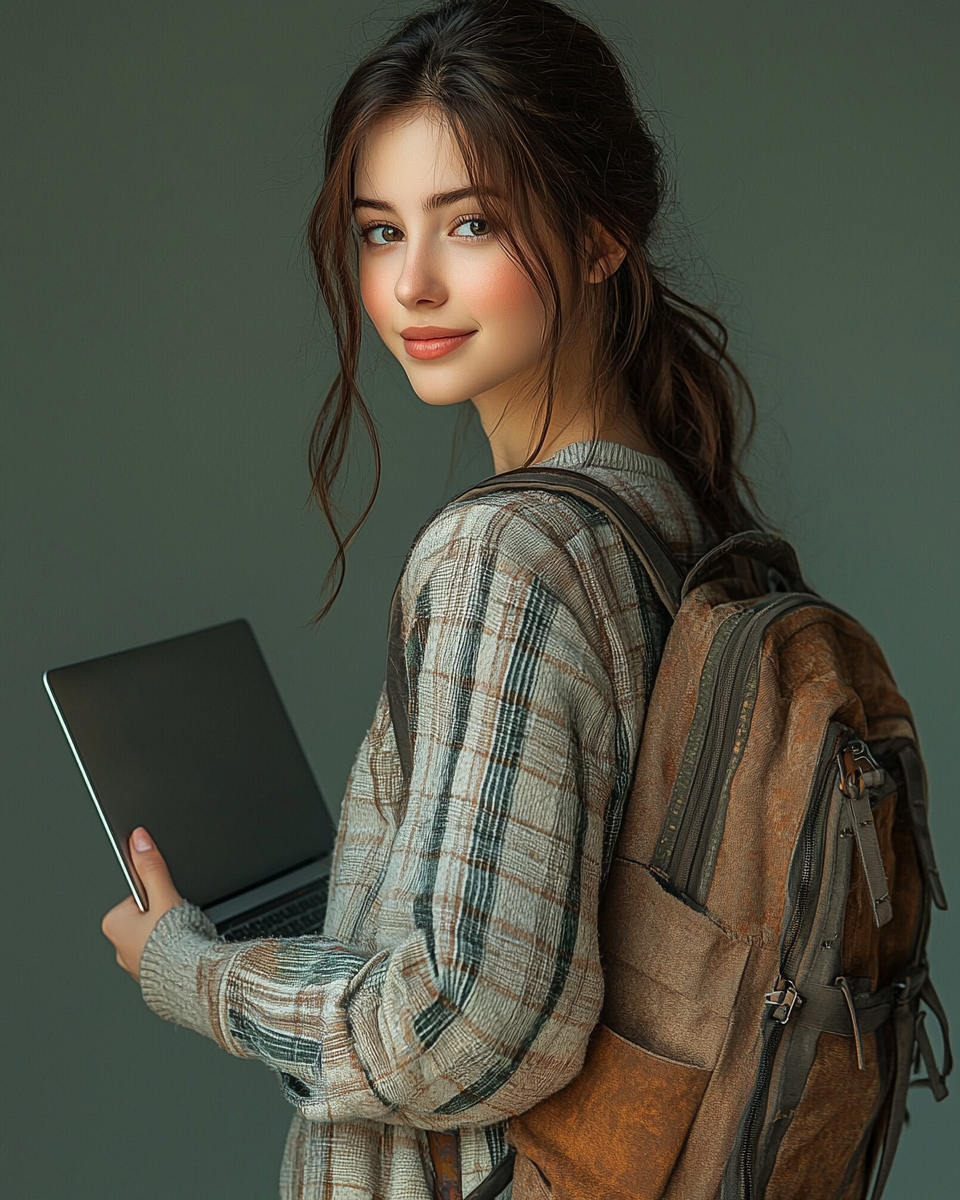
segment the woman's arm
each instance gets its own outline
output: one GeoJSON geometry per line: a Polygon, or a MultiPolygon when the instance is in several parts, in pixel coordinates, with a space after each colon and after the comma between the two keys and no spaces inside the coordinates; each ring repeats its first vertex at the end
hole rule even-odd
{"type": "MultiPolygon", "coordinates": [[[[502,1120],[558,1089],[577,1073],[603,994],[596,940],[596,909],[603,848],[603,821],[608,799],[629,780],[608,671],[551,582],[497,545],[466,538],[432,558],[414,598],[407,642],[414,766],[408,800],[384,817],[382,797],[352,804],[342,837],[334,902],[377,889],[369,915],[383,949],[375,954],[323,937],[222,944],[197,908],[174,907],[159,923],[142,956],[141,981],[147,1002],[161,1014],[206,1033],[235,1055],[261,1058],[279,1072],[289,1098],[314,1120],[367,1118],[437,1128],[502,1120]],[[393,839],[382,879],[358,878],[372,829],[393,839]]],[[[367,787],[360,755],[348,787],[367,787]]],[[[558,588],[570,565],[556,562],[558,588]]]]}

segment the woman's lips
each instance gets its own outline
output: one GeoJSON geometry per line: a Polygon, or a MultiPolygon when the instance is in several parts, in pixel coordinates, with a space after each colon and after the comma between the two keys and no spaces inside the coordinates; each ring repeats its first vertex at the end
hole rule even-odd
{"type": "Polygon", "coordinates": [[[436,359],[456,349],[468,340],[477,330],[461,331],[443,329],[436,327],[412,327],[402,331],[406,351],[412,357],[422,360],[436,359]]]}

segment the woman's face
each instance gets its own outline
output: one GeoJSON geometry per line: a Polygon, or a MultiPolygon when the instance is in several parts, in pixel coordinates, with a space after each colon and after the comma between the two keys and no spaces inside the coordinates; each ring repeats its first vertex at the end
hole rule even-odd
{"type": "Polygon", "coordinates": [[[361,232],[360,279],[364,307],[383,341],[403,366],[416,393],[428,404],[443,405],[474,399],[480,409],[509,399],[537,374],[545,325],[544,308],[531,281],[506,253],[485,222],[454,137],[434,112],[418,110],[379,122],[365,140],[356,175],[355,219],[361,232]]]}

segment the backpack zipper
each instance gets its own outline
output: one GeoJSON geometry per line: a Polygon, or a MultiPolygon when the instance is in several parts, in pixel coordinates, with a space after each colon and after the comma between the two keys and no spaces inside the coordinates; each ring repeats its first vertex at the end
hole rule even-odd
{"type": "Polygon", "coordinates": [[[828,799],[833,790],[843,729],[839,726],[833,726],[820,757],[812,791],[812,802],[805,819],[802,837],[802,851],[793,907],[782,941],[779,975],[775,990],[765,996],[765,1012],[773,1021],[765,1040],[751,1101],[742,1129],[738,1159],[738,1194],[741,1200],[753,1200],[753,1174],[760,1117],[766,1105],[774,1061],[787,1023],[794,1007],[803,1003],[794,983],[804,948],[809,940],[811,922],[816,911],[816,903],[809,905],[810,897],[819,895],[822,880],[817,869],[823,859],[822,847],[825,813],[829,811],[828,799]]]}
{"type": "Polygon", "coordinates": [[[656,857],[653,865],[667,875],[677,890],[700,906],[706,903],[725,816],[723,801],[745,745],[759,670],[759,652],[769,624],[793,609],[822,602],[816,597],[801,592],[767,598],[732,618],[736,623],[731,634],[721,643],[714,681],[705,696],[699,699],[684,755],[697,758],[687,796],[679,802],[672,798],[668,822],[673,816],[676,827],[675,839],[660,862],[656,857]],[[716,770],[717,762],[727,764],[721,775],[716,770]],[[705,728],[702,740],[696,735],[705,728]],[[740,730],[745,718],[748,728],[740,730]]]}
{"type": "MultiPolygon", "coordinates": [[[[818,851],[822,841],[821,818],[832,790],[837,760],[839,739],[835,734],[831,751],[822,753],[814,783],[813,803],[806,817],[803,838],[803,855],[791,920],[786,932],[781,957],[781,977],[792,978],[800,964],[793,959],[801,932],[810,922],[808,918],[808,902],[816,870],[822,861],[822,851],[818,851]]],[[[818,891],[820,880],[816,878],[818,891]]]]}
{"type": "Polygon", "coordinates": [[[757,1129],[761,1108],[765,1105],[768,1093],[773,1063],[785,1026],[778,1022],[770,1030],[762,1051],[755,1087],[742,1132],[738,1162],[738,1194],[741,1200],[751,1200],[753,1193],[753,1178],[752,1171],[757,1129]]]}

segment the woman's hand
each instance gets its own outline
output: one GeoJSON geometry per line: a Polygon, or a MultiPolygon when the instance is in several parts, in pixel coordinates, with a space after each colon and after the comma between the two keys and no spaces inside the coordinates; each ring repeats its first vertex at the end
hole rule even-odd
{"type": "Polygon", "coordinates": [[[139,966],[143,950],[154,928],[164,914],[182,901],[163,859],[146,830],[140,827],[131,834],[129,845],[133,865],[147,894],[148,912],[141,913],[133,896],[129,896],[105,915],[101,927],[104,934],[115,947],[117,963],[139,983],[139,966]]]}

